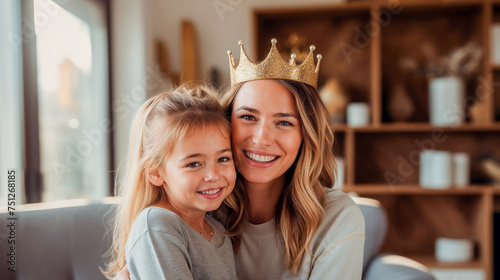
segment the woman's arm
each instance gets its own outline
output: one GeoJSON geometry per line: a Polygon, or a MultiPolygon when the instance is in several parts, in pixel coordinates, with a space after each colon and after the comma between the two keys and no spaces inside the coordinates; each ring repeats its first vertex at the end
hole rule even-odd
{"type": "Polygon", "coordinates": [[[363,261],[365,237],[365,223],[363,214],[357,204],[346,194],[338,190],[332,190],[327,193],[327,203],[325,209],[325,216],[323,221],[316,234],[316,245],[311,247],[313,254],[311,259],[313,263],[310,266],[309,279],[330,279],[361,280],[363,267],[363,261]]]}
{"type": "Polygon", "coordinates": [[[354,234],[345,238],[337,244],[332,244],[330,248],[326,249],[324,253],[316,261],[313,265],[309,280],[333,279],[360,280],[362,276],[364,242],[365,238],[363,234],[354,234]]]}

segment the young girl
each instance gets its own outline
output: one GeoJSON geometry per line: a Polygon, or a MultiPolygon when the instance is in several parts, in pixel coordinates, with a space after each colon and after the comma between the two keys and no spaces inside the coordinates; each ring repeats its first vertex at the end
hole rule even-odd
{"type": "Polygon", "coordinates": [[[141,108],[134,119],[131,132],[127,173],[120,193],[124,200],[118,210],[115,223],[112,258],[105,275],[111,278],[127,264],[131,279],[236,279],[235,265],[230,238],[226,237],[224,227],[206,213],[217,209],[234,188],[236,177],[230,142],[230,124],[225,118],[223,109],[209,88],[189,85],[182,86],[171,92],[158,95],[148,100],[141,108]]]}

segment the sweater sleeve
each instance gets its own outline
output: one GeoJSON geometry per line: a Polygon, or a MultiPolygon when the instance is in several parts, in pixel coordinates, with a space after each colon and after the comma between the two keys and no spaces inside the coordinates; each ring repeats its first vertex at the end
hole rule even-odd
{"type": "Polygon", "coordinates": [[[131,280],[140,279],[192,279],[191,268],[191,261],[186,246],[179,237],[164,232],[154,231],[146,231],[139,237],[131,249],[127,257],[127,263],[130,273],[131,280]]]}
{"type": "Polygon", "coordinates": [[[316,262],[314,265],[310,275],[310,280],[333,279],[360,280],[362,276],[363,255],[364,243],[365,238],[363,234],[354,234],[347,237],[335,244],[332,244],[316,262]]]}
{"type": "Polygon", "coordinates": [[[358,205],[346,194],[338,190],[327,193],[327,205],[325,208],[325,217],[317,233],[318,246],[312,248],[313,254],[311,268],[309,275],[309,279],[331,279],[354,280],[361,280],[363,265],[363,258],[365,238],[365,224],[364,217],[358,205]]]}

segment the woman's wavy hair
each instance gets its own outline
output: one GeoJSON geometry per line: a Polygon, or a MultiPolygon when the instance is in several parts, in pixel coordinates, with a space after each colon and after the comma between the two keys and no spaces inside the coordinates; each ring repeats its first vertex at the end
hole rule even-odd
{"type": "MultiPolygon", "coordinates": [[[[285,264],[292,273],[297,273],[306,253],[310,253],[309,245],[324,216],[325,194],[325,187],[333,187],[336,169],[333,152],[334,135],[331,128],[329,115],[316,89],[303,83],[287,80],[276,80],[294,96],[299,115],[303,139],[297,158],[287,173],[287,179],[275,211],[275,225],[284,238],[285,250],[285,264]]],[[[223,203],[219,212],[233,242],[234,251],[237,252],[240,244],[241,236],[248,222],[248,207],[249,203],[245,187],[240,173],[237,182],[234,190],[223,203]]],[[[222,99],[222,104],[225,109],[226,117],[230,120],[236,95],[243,84],[238,84],[225,93],[222,99]]]]}
{"type": "Polygon", "coordinates": [[[134,221],[142,210],[158,202],[167,198],[163,188],[153,185],[148,178],[148,170],[162,167],[177,142],[198,129],[202,129],[210,125],[215,125],[229,137],[230,133],[230,124],[225,116],[224,109],[219,103],[216,92],[211,88],[193,83],[189,83],[181,86],[167,93],[162,93],[151,98],[144,103],[137,113],[132,123],[130,138],[127,169],[122,181],[116,184],[118,196],[122,198],[122,202],[118,206],[113,220],[112,231],[113,241],[112,246],[106,255],[111,259],[102,273],[107,277],[112,278],[125,266],[125,253],[127,240],[134,221]]]}

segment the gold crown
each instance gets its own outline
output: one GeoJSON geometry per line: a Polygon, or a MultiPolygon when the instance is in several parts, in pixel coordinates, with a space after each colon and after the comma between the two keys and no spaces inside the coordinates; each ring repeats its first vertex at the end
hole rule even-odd
{"type": "Polygon", "coordinates": [[[243,47],[244,43],[240,40],[238,43],[240,46],[240,57],[238,66],[236,67],[235,60],[230,50],[227,51],[229,57],[231,81],[231,87],[239,83],[253,80],[270,79],[286,79],[304,83],[316,88],[317,84],[320,62],[322,57],[319,53],[317,57],[318,62],[315,68],[314,64],[313,51],[315,50],[315,46],[311,44],[309,54],[301,65],[297,66],[295,61],[296,55],[292,53],[289,63],[285,62],[279,53],[276,46],[277,40],[273,38],[271,41],[272,45],[271,49],[265,60],[258,64],[253,63],[248,57],[243,47]]]}

